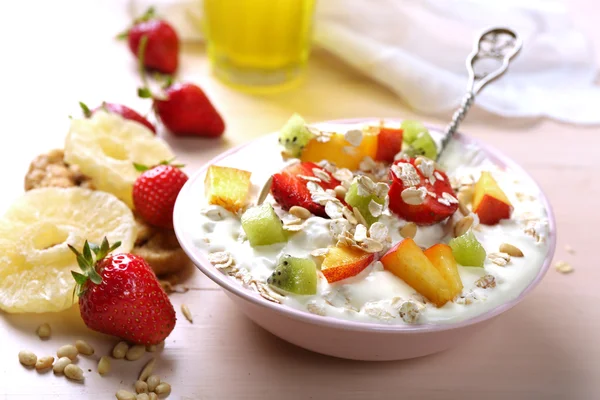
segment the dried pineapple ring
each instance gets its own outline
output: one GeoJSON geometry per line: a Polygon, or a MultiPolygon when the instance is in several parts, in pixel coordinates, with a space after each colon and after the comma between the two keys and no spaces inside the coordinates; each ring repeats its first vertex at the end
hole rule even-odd
{"type": "Polygon", "coordinates": [[[136,122],[124,119],[120,115],[97,111],[90,118],[78,119],[73,120],[65,143],[65,161],[69,164],[77,165],[83,174],[90,177],[94,186],[99,189],[113,194],[126,203],[129,207],[133,209],[132,192],[133,184],[140,174],[132,164],[154,165],[174,157],[173,153],[167,144],[142,125],[136,122]]]}
{"type": "Polygon", "coordinates": [[[12,205],[0,221],[0,309],[10,313],[25,312],[53,312],[65,310],[73,305],[73,290],[75,281],[71,275],[71,270],[79,270],[75,257],[68,248],[67,243],[81,249],[85,240],[99,244],[105,235],[111,243],[121,240],[121,245],[115,252],[129,252],[133,246],[136,234],[134,217],[127,205],[109,193],[74,187],[71,188],[44,188],[28,191],[12,205]]]}

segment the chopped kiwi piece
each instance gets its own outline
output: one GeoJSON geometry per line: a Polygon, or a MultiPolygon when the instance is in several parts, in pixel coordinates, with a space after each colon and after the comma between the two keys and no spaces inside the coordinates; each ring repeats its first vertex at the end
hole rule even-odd
{"type": "Polygon", "coordinates": [[[450,240],[449,245],[456,260],[460,264],[464,266],[483,267],[486,256],[486,252],[471,230],[468,231],[468,232],[456,238],[450,240]]]}
{"type": "Polygon", "coordinates": [[[279,259],[278,264],[274,271],[267,281],[268,284],[277,289],[285,292],[302,295],[314,295],[317,291],[317,268],[315,262],[309,259],[290,257],[292,256],[286,254],[279,259]]]}
{"type": "Polygon", "coordinates": [[[279,135],[279,142],[292,156],[296,157],[300,156],[302,150],[306,145],[314,136],[307,128],[304,119],[299,115],[295,113],[292,116],[280,130],[279,135]]]}
{"type": "Polygon", "coordinates": [[[436,159],[438,152],[437,146],[426,127],[422,123],[415,121],[407,120],[402,123],[404,147],[403,148],[404,153],[411,157],[415,157],[420,155],[432,159],[436,159]]]}
{"type": "Polygon", "coordinates": [[[359,193],[358,186],[358,182],[354,180],[347,192],[345,196],[345,202],[354,208],[357,208],[369,226],[378,221],[380,215],[374,216],[370,210],[369,205],[372,200],[380,205],[384,205],[384,199],[376,196],[372,194],[370,195],[363,196],[359,193]]]}
{"type": "Polygon", "coordinates": [[[281,221],[271,205],[267,202],[259,206],[252,207],[245,211],[241,218],[241,223],[250,243],[253,247],[257,246],[268,245],[281,242],[285,242],[287,238],[281,221]]]}
{"type": "Polygon", "coordinates": [[[419,135],[423,132],[429,133],[427,128],[421,123],[417,121],[411,120],[404,120],[401,125],[401,129],[403,130],[403,141],[408,144],[410,144],[419,137],[419,135]]]}

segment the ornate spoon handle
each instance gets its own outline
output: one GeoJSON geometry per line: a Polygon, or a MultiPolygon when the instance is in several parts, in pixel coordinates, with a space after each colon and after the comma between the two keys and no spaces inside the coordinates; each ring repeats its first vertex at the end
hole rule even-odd
{"type": "Polygon", "coordinates": [[[522,46],[522,42],[515,32],[507,28],[493,28],[486,31],[476,40],[474,48],[467,58],[466,65],[469,77],[467,88],[467,92],[463,99],[460,107],[454,114],[452,120],[446,128],[444,137],[441,144],[438,154],[438,159],[457,129],[475,100],[475,96],[489,83],[501,76],[508,68],[510,62],[519,52],[522,46]],[[475,72],[476,66],[481,64],[482,72],[475,72]],[[491,63],[492,68],[488,67],[491,63]]]}

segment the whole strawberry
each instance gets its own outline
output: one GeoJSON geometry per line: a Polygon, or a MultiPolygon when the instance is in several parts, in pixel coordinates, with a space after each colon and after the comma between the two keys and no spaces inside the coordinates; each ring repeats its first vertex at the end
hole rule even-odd
{"type": "Polygon", "coordinates": [[[147,222],[158,227],[165,228],[173,228],[173,211],[176,199],[181,189],[188,179],[188,176],[180,169],[181,165],[171,165],[166,162],[149,169],[147,167],[135,164],[136,169],[144,171],[136,180],[133,187],[133,202],[137,213],[147,222]]]}
{"type": "Polygon", "coordinates": [[[129,47],[131,51],[136,57],[140,58],[140,46],[145,40],[143,52],[143,65],[148,69],[167,74],[174,74],[178,68],[179,50],[179,39],[177,33],[169,23],[164,20],[156,18],[152,7],[145,14],[135,20],[132,27],[127,31],[119,36],[121,38],[127,38],[129,47]]]}
{"type": "Polygon", "coordinates": [[[175,83],[167,88],[164,93],[164,97],[154,99],[154,108],[161,121],[167,129],[175,135],[180,136],[195,136],[216,137],[220,136],[224,133],[225,127],[224,121],[204,92],[200,87],[190,83],[175,83]]]}
{"type": "Polygon", "coordinates": [[[94,113],[99,110],[103,110],[110,113],[118,114],[126,119],[130,120],[135,121],[145,126],[149,129],[154,133],[156,133],[156,130],[153,124],[152,124],[144,117],[138,113],[134,110],[126,106],[120,104],[103,102],[100,106],[92,110],[84,103],[80,102],[80,106],[85,116],[89,118],[94,113]]]}
{"type": "Polygon", "coordinates": [[[132,254],[122,253],[108,256],[114,250],[120,246],[120,242],[110,245],[105,237],[100,246],[89,244],[86,240],[82,253],[71,246],[68,247],[76,254],[81,272],[71,271],[77,283],[76,290],[79,295],[79,306],[81,315],[87,327],[95,331],[115,336],[136,344],[151,345],[160,343],[173,331],[176,320],[175,311],[168,297],[148,264],[140,257],[132,254]]]}

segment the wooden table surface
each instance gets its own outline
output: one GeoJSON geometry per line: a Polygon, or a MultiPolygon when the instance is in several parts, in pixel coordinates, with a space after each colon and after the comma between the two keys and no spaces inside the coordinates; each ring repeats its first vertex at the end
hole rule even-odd
{"type": "MultiPolygon", "coordinates": [[[[600,399],[600,307],[596,307],[600,270],[594,251],[599,236],[587,230],[599,224],[600,128],[563,125],[551,121],[505,120],[475,109],[464,122],[463,130],[502,150],[523,165],[540,183],[554,206],[559,234],[556,258],[571,262],[576,272],[565,276],[551,269],[540,285],[520,305],[499,318],[465,345],[434,356],[401,362],[371,363],[341,360],[314,354],[286,343],[257,327],[238,311],[215,284],[195,270],[186,284],[195,289],[171,297],[178,313],[181,302],[189,305],[195,320],[190,324],[179,313],[177,326],[158,357],[157,372],[173,386],[173,399],[398,399],[600,399]],[[568,244],[576,251],[573,255],[565,250],[568,244]]],[[[23,177],[32,156],[62,145],[69,124],[68,115],[78,115],[78,101],[96,104],[103,100],[121,102],[143,111],[150,105],[135,96],[138,81],[133,60],[123,44],[112,39],[129,21],[119,0],[94,2],[60,1],[3,2],[0,11],[0,75],[3,79],[0,112],[2,123],[0,170],[3,178],[0,205],[2,211],[22,192],[23,177]]],[[[395,95],[355,72],[321,50],[314,51],[306,84],[292,92],[264,97],[248,96],[225,87],[210,76],[203,46],[185,46],[182,58],[182,76],[203,86],[223,114],[229,127],[222,141],[178,139],[164,135],[191,173],[220,151],[277,129],[295,110],[311,121],[353,117],[386,117],[419,118],[434,124],[447,121],[411,113],[395,95]]],[[[117,388],[131,389],[143,362],[113,362],[113,373],[102,379],[95,371],[95,360],[81,359],[78,364],[85,369],[85,383],[77,384],[49,373],[40,374],[22,367],[17,360],[18,350],[29,349],[40,355],[53,354],[59,346],[83,337],[95,346],[97,355],[107,354],[116,340],[86,330],[75,309],[55,315],[0,315],[0,399],[50,399],[113,398],[117,388]],[[49,322],[55,332],[50,340],[42,343],[33,331],[42,322],[49,322]]],[[[600,54],[600,37],[595,18],[600,8],[593,0],[571,2],[573,16],[583,30],[594,36],[596,54],[600,54]]]]}

